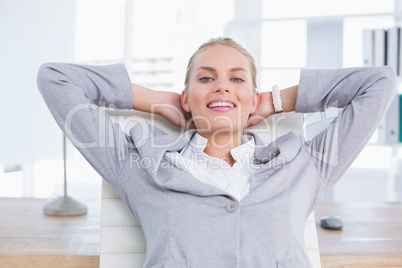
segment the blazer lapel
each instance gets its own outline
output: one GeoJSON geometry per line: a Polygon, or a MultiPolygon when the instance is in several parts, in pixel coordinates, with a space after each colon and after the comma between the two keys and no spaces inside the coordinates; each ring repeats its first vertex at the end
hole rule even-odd
{"type": "MultiPolygon", "coordinates": [[[[220,195],[230,195],[222,190],[202,182],[187,172],[165,162],[163,166],[161,164],[166,151],[181,151],[190,141],[196,130],[192,129],[184,132],[180,135],[169,135],[158,128],[144,121],[137,124],[129,131],[134,145],[141,157],[141,160],[147,163],[144,167],[148,172],[152,179],[160,186],[177,191],[190,193],[201,196],[220,195]]],[[[300,136],[292,132],[280,137],[265,147],[258,135],[252,132],[247,132],[246,134],[252,135],[256,141],[255,160],[256,169],[253,171],[254,175],[250,183],[250,192],[277,170],[293,160],[301,148],[301,143],[300,136]]]]}
{"type": "Polygon", "coordinates": [[[182,133],[181,135],[170,135],[156,127],[148,123],[144,120],[141,124],[137,124],[130,130],[130,134],[134,143],[134,145],[141,157],[141,159],[144,163],[144,167],[154,181],[156,183],[162,187],[176,191],[189,193],[200,196],[223,195],[228,195],[225,191],[202,182],[190,174],[183,170],[171,165],[167,161],[163,162],[163,157],[167,151],[181,151],[190,141],[196,130],[192,129],[182,133]]]}
{"type": "Polygon", "coordinates": [[[250,132],[246,133],[253,136],[256,144],[255,157],[259,166],[260,166],[262,170],[257,171],[257,173],[262,172],[264,169],[279,168],[293,160],[299,151],[301,147],[301,141],[299,136],[293,132],[290,132],[280,137],[266,146],[265,147],[261,139],[254,133],[250,132]]]}
{"type": "Polygon", "coordinates": [[[293,160],[301,149],[301,137],[293,132],[289,132],[289,133],[280,137],[266,146],[264,146],[262,141],[257,135],[253,133],[248,133],[254,136],[256,144],[256,149],[255,153],[256,163],[255,168],[254,175],[250,183],[250,192],[251,192],[264,182],[270,178],[270,176],[293,160]]]}

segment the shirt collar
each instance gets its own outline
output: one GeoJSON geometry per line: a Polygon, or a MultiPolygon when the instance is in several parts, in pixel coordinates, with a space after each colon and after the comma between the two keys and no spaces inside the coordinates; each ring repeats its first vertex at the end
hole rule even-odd
{"type": "Polygon", "coordinates": [[[250,135],[243,135],[242,138],[242,144],[239,146],[232,149],[231,150],[231,154],[235,161],[240,161],[243,159],[247,158],[250,160],[254,157],[255,149],[255,144],[254,137],[250,135]]]}
{"type": "MultiPolygon", "coordinates": [[[[230,150],[231,154],[235,161],[240,161],[245,158],[251,159],[254,155],[255,151],[255,141],[253,136],[251,135],[246,134],[242,136],[242,144],[239,146],[232,149],[230,150]]],[[[196,132],[189,142],[189,146],[190,146],[193,153],[203,153],[204,150],[207,144],[208,140],[196,132]]]]}
{"type": "Polygon", "coordinates": [[[206,148],[207,142],[208,140],[202,136],[201,136],[197,131],[191,139],[189,143],[189,145],[195,153],[203,153],[204,149],[206,148]]]}

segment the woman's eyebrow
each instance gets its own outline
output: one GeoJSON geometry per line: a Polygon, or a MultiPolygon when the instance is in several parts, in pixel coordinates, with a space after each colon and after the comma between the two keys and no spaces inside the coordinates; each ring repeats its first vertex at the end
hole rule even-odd
{"type": "Polygon", "coordinates": [[[199,66],[201,67],[197,68],[197,72],[199,70],[205,70],[209,71],[216,72],[216,69],[212,67],[206,66],[199,66]]]}
{"type": "MultiPolygon", "coordinates": [[[[216,69],[212,67],[206,66],[199,66],[201,67],[197,68],[197,71],[201,69],[204,70],[215,72],[216,72],[216,69]]],[[[232,72],[237,71],[242,71],[246,72],[246,70],[242,67],[234,67],[229,70],[230,71],[232,72]]]]}
{"type": "Polygon", "coordinates": [[[234,71],[242,71],[246,72],[246,70],[242,67],[235,67],[233,68],[232,68],[229,70],[233,72],[234,71]]]}

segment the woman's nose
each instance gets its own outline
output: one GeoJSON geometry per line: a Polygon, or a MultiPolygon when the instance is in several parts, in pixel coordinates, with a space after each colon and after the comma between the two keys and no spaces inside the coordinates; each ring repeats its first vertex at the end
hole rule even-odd
{"type": "Polygon", "coordinates": [[[214,87],[214,91],[215,93],[219,92],[223,93],[224,92],[229,93],[230,91],[228,83],[225,81],[218,81],[218,82],[215,88],[214,87]]]}

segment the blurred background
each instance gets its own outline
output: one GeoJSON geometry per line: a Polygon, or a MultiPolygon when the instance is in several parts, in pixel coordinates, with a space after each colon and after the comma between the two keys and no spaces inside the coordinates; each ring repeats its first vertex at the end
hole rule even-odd
{"type": "MultiPolygon", "coordinates": [[[[188,59],[200,44],[212,37],[229,36],[241,43],[256,59],[258,70],[258,87],[261,92],[270,90],[273,84],[277,84],[282,88],[297,84],[300,68],[334,68],[363,66],[362,33],[364,29],[388,28],[400,25],[401,0],[277,0],[116,0],[112,1],[94,0],[0,0],[0,197],[34,197],[49,198],[63,193],[63,136],[37,90],[36,77],[38,68],[42,63],[55,61],[91,64],[106,64],[123,62],[128,69],[132,82],[155,89],[179,92],[183,89],[185,70],[188,59]]],[[[402,187],[395,178],[395,161],[399,156],[399,144],[380,144],[375,133],[369,144],[335,188],[324,198],[329,201],[356,202],[371,202],[396,201],[402,187]]],[[[67,175],[70,195],[79,199],[99,198],[101,179],[72,146],[68,145],[67,175]]],[[[334,116],[320,115],[323,127],[334,116]]],[[[314,126],[306,136],[313,135],[318,131],[314,126]]]]}

